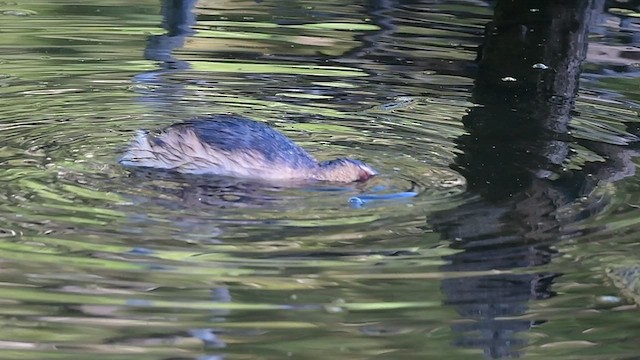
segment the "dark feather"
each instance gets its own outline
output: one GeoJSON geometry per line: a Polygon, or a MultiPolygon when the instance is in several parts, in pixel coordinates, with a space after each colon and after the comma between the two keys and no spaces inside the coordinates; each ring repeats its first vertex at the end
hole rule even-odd
{"type": "Polygon", "coordinates": [[[204,118],[198,118],[178,124],[173,125],[170,127],[188,127],[192,129],[201,141],[216,149],[231,153],[236,152],[258,152],[268,161],[274,164],[287,164],[293,168],[312,167],[316,165],[316,160],[303,149],[284,135],[264,123],[238,116],[217,115],[204,118]]]}

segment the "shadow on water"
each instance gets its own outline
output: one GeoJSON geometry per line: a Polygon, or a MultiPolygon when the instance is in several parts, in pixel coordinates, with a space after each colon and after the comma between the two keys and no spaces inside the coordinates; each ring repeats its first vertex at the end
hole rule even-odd
{"type": "Polygon", "coordinates": [[[555,279],[563,274],[535,271],[536,267],[547,264],[558,254],[552,247],[560,240],[573,236],[562,226],[596,214],[607,204],[608,199],[593,195],[599,185],[633,175],[635,168],[630,158],[638,153],[629,145],[635,138],[620,138],[619,144],[594,143],[572,137],[569,127],[577,91],[581,65],[586,56],[590,17],[602,11],[604,2],[596,0],[575,0],[558,2],[522,1],[496,1],[494,20],[487,25],[483,44],[478,51],[479,70],[473,91],[474,106],[463,120],[468,133],[458,138],[457,143],[462,153],[451,166],[467,178],[468,191],[481,195],[481,200],[433,215],[429,223],[455,248],[463,251],[445,258],[450,262],[441,269],[454,272],[497,270],[505,273],[442,280],[442,288],[449,304],[467,321],[453,327],[460,335],[457,346],[483,349],[487,358],[516,357],[526,342],[525,333],[544,319],[521,319],[527,313],[529,301],[554,297],[552,286],[555,279]],[[570,143],[578,143],[603,156],[608,161],[588,163],[576,171],[565,170],[564,165],[572,155],[570,143]]]}

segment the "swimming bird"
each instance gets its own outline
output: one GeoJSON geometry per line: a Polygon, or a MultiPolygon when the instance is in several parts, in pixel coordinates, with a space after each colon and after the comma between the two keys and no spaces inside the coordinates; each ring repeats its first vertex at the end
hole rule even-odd
{"type": "Polygon", "coordinates": [[[119,161],[124,166],[164,169],[189,174],[207,174],[266,180],[309,180],[346,183],[366,180],[378,174],[373,168],[361,161],[348,158],[341,158],[320,162],[286,136],[264,123],[238,116],[224,115],[207,116],[171,125],[154,134],[143,130],[138,130],[135,137],[119,161]]]}

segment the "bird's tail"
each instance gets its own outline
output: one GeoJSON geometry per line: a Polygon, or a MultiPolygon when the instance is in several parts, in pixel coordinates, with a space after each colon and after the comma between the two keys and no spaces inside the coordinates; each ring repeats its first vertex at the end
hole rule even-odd
{"type": "Polygon", "coordinates": [[[148,167],[154,167],[154,165],[158,160],[148,138],[149,132],[144,130],[137,130],[134,138],[129,145],[122,157],[118,160],[120,164],[125,166],[148,167]]]}

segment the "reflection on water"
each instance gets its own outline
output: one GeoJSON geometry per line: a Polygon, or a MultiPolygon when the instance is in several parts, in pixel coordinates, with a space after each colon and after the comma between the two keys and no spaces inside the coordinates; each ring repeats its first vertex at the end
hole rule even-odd
{"type": "Polygon", "coordinates": [[[637,264],[635,233],[640,195],[636,173],[638,128],[638,4],[634,2],[575,0],[551,4],[529,1],[292,2],[147,0],[134,3],[114,0],[73,4],[63,1],[0,5],[3,35],[0,41],[0,92],[5,104],[0,122],[0,220],[1,346],[4,359],[91,357],[109,359],[341,358],[491,358],[634,357],[638,325],[625,298],[607,277],[621,272],[604,270],[620,263],[637,264]],[[283,186],[239,180],[120,169],[115,160],[137,128],[156,129],[193,115],[235,113],[270,123],[322,160],[347,155],[364,159],[383,174],[364,184],[283,186]],[[615,299],[604,307],[597,299],[615,299]]]}

